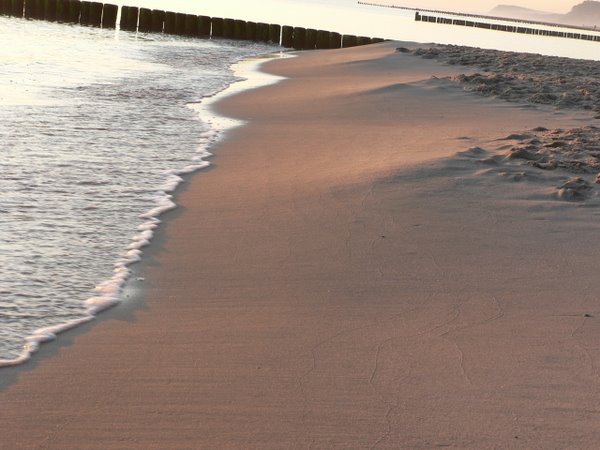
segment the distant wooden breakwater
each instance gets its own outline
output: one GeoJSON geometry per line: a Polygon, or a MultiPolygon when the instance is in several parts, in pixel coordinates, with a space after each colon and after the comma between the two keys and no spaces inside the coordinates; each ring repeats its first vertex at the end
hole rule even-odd
{"type": "Polygon", "coordinates": [[[552,22],[547,22],[513,18],[509,17],[494,16],[469,13],[465,13],[443,10],[436,10],[420,8],[400,6],[396,5],[389,5],[372,2],[367,2],[358,0],[358,4],[360,5],[409,11],[418,12],[420,13],[418,14],[427,13],[428,18],[430,13],[437,15],[450,15],[454,17],[465,17],[471,19],[478,19],[499,21],[522,24],[528,24],[536,26],[541,26],[555,28],[589,31],[597,31],[596,27],[579,26],[552,22]]]}
{"type": "MultiPolygon", "coordinates": [[[[380,42],[384,39],[363,36],[345,35],[340,33],[301,27],[283,26],[276,24],[259,23],[241,20],[203,16],[126,6],[122,6],[119,25],[120,29],[128,31],[152,32],[203,38],[225,38],[267,42],[298,50],[346,48],[380,42]]],[[[17,17],[106,28],[116,28],[119,9],[117,5],[75,0],[0,0],[0,14],[17,17]]]]}
{"type": "Polygon", "coordinates": [[[600,42],[600,35],[592,35],[581,33],[567,32],[552,30],[525,27],[492,23],[478,22],[460,19],[454,19],[437,16],[431,16],[421,15],[418,11],[415,14],[415,20],[425,22],[481,28],[499,31],[525,34],[584,40],[600,42]]]}

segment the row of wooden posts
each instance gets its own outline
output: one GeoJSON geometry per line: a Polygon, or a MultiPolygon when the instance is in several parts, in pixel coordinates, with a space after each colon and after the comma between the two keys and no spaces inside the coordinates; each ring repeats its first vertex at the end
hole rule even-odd
{"type": "Polygon", "coordinates": [[[499,24],[495,23],[478,22],[460,19],[452,19],[443,17],[429,16],[422,15],[417,12],[414,19],[418,21],[442,24],[454,25],[472,27],[508,32],[545,36],[584,40],[600,42],[600,35],[593,35],[577,33],[551,30],[516,26],[499,24]]]}
{"type": "MultiPolygon", "coordinates": [[[[124,6],[121,10],[120,29],[128,31],[153,32],[195,37],[213,37],[268,42],[288,48],[300,50],[342,48],[371,44],[383,41],[383,39],[351,35],[343,35],[339,33],[300,27],[282,26],[276,24],[258,23],[232,19],[203,16],[124,6]]],[[[0,0],[0,14],[24,18],[78,24],[106,28],[116,28],[118,13],[118,5],[75,0],[0,0]]]]}
{"type": "Polygon", "coordinates": [[[106,4],[94,2],[67,0],[0,0],[0,14],[30,19],[34,19],[61,22],[108,28],[115,28],[117,19],[118,9],[118,5],[106,4]]]}

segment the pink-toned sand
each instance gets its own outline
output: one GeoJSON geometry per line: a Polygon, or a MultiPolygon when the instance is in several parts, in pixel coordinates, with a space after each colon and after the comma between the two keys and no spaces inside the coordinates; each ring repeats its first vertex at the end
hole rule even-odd
{"type": "Polygon", "coordinates": [[[214,148],[213,169],[195,175],[177,200],[181,207],[165,224],[146,267],[143,298],[113,309],[88,330],[68,334],[44,348],[31,365],[0,372],[10,379],[0,391],[0,449],[237,449],[560,448],[597,448],[600,437],[600,277],[598,271],[597,211],[592,203],[558,201],[555,195],[558,180],[529,168],[497,167],[478,150],[456,154],[477,146],[494,155],[507,145],[500,138],[537,127],[569,127],[583,122],[568,115],[542,112],[468,94],[443,79],[459,69],[394,51],[398,44],[388,43],[339,51],[317,52],[267,64],[265,70],[290,78],[284,82],[223,100],[218,110],[249,121],[214,148]]]}

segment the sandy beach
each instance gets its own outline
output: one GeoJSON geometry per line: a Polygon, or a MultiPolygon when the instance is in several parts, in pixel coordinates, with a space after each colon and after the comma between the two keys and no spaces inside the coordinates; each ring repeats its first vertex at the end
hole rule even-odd
{"type": "Polygon", "coordinates": [[[288,78],[280,83],[227,98],[218,104],[219,113],[247,121],[213,149],[212,167],[193,176],[176,197],[180,208],[168,215],[138,274],[143,293],[102,315],[96,322],[66,333],[41,349],[30,363],[0,371],[0,449],[222,449],[575,448],[596,448],[600,439],[600,323],[597,222],[600,215],[593,145],[583,152],[572,150],[570,164],[548,152],[595,135],[593,113],[540,107],[467,93],[456,78],[478,70],[415,55],[410,44],[390,42],[360,48],[310,53],[265,64],[264,71],[288,78]]]}

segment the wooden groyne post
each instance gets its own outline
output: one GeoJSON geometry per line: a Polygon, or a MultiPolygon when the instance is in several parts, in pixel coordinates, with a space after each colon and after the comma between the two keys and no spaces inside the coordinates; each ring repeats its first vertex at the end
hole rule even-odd
{"type": "Polygon", "coordinates": [[[118,13],[118,6],[110,4],[104,4],[102,12],[102,28],[116,28],[116,25],[118,13]]]}
{"type": "Polygon", "coordinates": [[[120,29],[127,31],[135,31],[137,30],[139,14],[139,8],[133,7],[124,6],[121,10],[120,29]]]}

